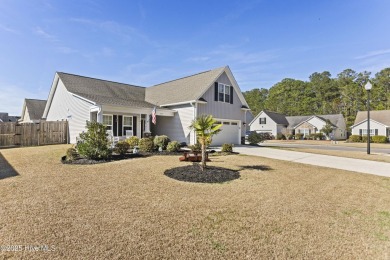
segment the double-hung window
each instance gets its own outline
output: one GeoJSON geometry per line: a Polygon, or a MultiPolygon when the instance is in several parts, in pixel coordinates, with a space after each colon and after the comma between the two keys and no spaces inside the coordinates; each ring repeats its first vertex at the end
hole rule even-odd
{"type": "Polygon", "coordinates": [[[112,130],[113,124],[113,119],[112,115],[103,115],[103,124],[105,125],[107,130],[112,130]]]}
{"type": "Polygon", "coordinates": [[[123,116],[123,133],[127,136],[133,136],[133,117],[131,116],[123,116]]]}
{"type": "Polygon", "coordinates": [[[266,124],[266,117],[261,117],[263,118],[259,118],[259,124],[266,124]]]}
{"type": "Polygon", "coordinates": [[[227,85],[221,83],[218,83],[218,101],[223,102],[230,103],[230,98],[231,94],[230,91],[230,87],[231,86],[227,85]]]}

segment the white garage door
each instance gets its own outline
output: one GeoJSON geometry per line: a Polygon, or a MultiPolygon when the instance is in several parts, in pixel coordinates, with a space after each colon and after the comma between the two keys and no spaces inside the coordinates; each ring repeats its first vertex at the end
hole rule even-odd
{"type": "Polygon", "coordinates": [[[221,121],[223,125],[221,128],[222,131],[218,133],[219,134],[213,136],[212,142],[211,146],[219,146],[225,143],[234,144],[240,144],[239,131],[240,131],[239,126],[239,122],[235,121],[221,121]]]}

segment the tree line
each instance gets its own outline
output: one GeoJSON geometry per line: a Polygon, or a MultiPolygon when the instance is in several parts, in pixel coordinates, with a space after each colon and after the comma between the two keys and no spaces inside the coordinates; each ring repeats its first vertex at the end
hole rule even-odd
{"type": "Polygon", "coordinates": [[[305,81],[287,78],[277,83],[269,89],[263,88],[257,88],[243,93],[255,117],[263,109],[285,114],[289,116],[318,114],[316,115],[335,114],[342,113],[346,121],[348,127],[353,125],[356,115],[358,111],[366,110],[367,94],[364,87],[368,80],[372,83],[370,108],[373,110],[390,110],[390,68],[385,68],[371,77],[371,72],[357,72],[351,69],[345,69],[334,78],[329,71],[320,72],[315,72],[309,76],[309,80],[305,81]]]}

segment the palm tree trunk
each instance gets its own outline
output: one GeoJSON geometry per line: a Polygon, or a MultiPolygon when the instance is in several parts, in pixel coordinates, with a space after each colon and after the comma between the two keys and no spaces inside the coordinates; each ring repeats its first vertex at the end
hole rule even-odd
{"type": "Polygon", "coordinates": [[[203,172],[206,167],[206,147],[205,142],[202,142],[201,148],[202,152],[201,167],[201,168],[203,172]]]}

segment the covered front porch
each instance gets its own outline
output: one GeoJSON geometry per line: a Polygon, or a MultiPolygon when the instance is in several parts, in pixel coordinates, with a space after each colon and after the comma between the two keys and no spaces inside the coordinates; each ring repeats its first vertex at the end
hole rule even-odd
{"type": "MultiPolygon", "coordinates": [[[[97,106],[91,107],[90,113],[91,121],[95,121],[106,125],[109,135],[117,140],[117,141],[126,139],[133,136],[140,138],[151,136],[152,108],[140,108],[122,107],[108,106],[102,105],[104,106],[97,106]]],[[[166,109],[157,109],[156,114],[160,116],[167,116],[174,117],[174,111],[166,109]]]]}

